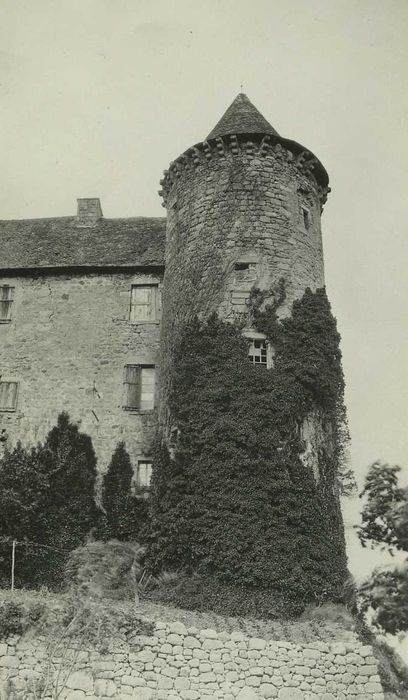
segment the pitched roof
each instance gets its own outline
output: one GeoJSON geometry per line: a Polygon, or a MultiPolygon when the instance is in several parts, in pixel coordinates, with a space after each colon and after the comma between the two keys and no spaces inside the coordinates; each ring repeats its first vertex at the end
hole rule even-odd
{"type": "Polygon", "coordinates": [[[76,217],[61,217],[57,218],[0,221],[0,269],[64,267],[90,266],[94,267],[117,266],[139,266],[164,265],[165,231],[166,219],[161,217],[141,217],[121,219],[109,219],[101,218],[95,227],[78,227],[76,217]]]}
{"type": "Polygon", "coordinates": [[[208,139],[225,136],[229,134],[250,133],[260,133],[278,136],[277,132],[269,123],[251,102],[245,94],[239,93],[207,138],[208,139]]]}

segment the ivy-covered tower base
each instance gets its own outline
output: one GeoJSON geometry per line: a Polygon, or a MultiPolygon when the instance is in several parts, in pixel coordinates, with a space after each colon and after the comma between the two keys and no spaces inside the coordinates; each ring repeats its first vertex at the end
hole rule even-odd
{"type": "Polygon", "coordinates": [[[256,611],[272,614],[278,600],[284,600],[293,611],[314,600],[340,599],[347,571],[337,484],[345,433],[339,338],[325,293],[320,218],[328,190],[328,175],[318,159],[297,143],[281,137],[243,94],[238,96],[207,139],[179,157],[164,174],[162,194],[168,211],[159,393],[159,431],[152,492],[152,539],[149,551],[151,568],[184,570],[189,582],[198,581],[205,607],[222,608],[228,599],[231,612],[247,613],[256,600],[256,611]]]}

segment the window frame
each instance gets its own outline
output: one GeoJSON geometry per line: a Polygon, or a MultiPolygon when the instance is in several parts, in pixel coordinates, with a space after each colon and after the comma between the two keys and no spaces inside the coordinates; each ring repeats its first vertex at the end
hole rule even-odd
{"type": "Polygon", "coordinates": [[[128,363],[124,366],[123,383],[124,392],[123,397],[122,408],[128,412],[143,413],[150,413],[154,410],[155,406],[156,371],[156,364],[144,362],[140,363],[128,363]],[[154,369],[153,380],[153,397],[151,406],[142,406],[143,374],[144,369],[154,369]],[[137,404],[129,403],[129,395],[132,390],[130,387],[136,387],[137,400],[137,404]],[[132,382],[128,380],[129,369],[137,370],[137,381],[132,382]]]}
{"type": "Polygon", "coordinates": [[[129,322],[133,324],[157,324],[160,322],[161,314],[161,285],[157,282],[136,282],[131,284],[130,294],[129,317],[129,322]],[[134,290],[139,289],[147,289],[154,290],[153,299],[150,303],[149,307],[154,317],[146,318],[134,318],[134,309],[138,306],[148,306],[147,304],[135,303],[134,298],[134,290]]]}
{"type": "Polygon", "coordinates": [[[8,304],[8,316],[0,316],[0,324],[6,324],[12,322],[12,311],[14,299],[15,286],[7,284],[0,284],[0,311],[3,303],[8,304]],[[6,289],[10,290],[10,294],[9,298],[2,298],[2,289],[6,289]]]}
{"type": "MultiPolygon", "coordinates": [[[[4,380],[2,377],[0,380],[0,388],[2,384],[3,385],[15,385],[14,406],[4,406],[4,407],[0,405],[0,413],[4,413],[4,412],[8,413],[17,412],[18,402],[19,396],[20,382],[16,380],[4,380]]],[[[1,390],[0,393],[1,396],[1,390]]]]}
{"type": "Polygon", "coordinates": [[[257,366],[262,367],[265,369],[270,369],[274,367],[274,348],[268,339],[265,334],[261,333],[250,328],[243,328],[242,335],[249,341],[248,352],[248,359],[253,366],[257,366]],[[258,362],[258,363],[250,361],[250,353],[251,345],[256,341],[260,341],[265,343],[266,347],[266,362],[258,362]]]}
{"type": "Polygon", "coordinates": [[[145,457],[141,457],[137,459],[136,470],[136,485],[137,489],[142,490],[149,490],[151,482],[152,474],[152,470],[153,464],[152,460],[145,457]],[[141,465],[147,465],[146,470],[146,474],[149,474],[149,478],[148,483],[142,484],[140,478],[141,465]]]}

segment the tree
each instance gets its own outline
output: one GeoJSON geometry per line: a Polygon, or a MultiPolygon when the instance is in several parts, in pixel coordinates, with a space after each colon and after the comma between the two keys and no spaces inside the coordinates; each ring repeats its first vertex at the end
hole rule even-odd
{"type": "MultiPolygon", "coordinates": [[[[0,464],[0,568],[3,573],[1,580],[1,585],[10,585],[10,557],[12,540],[23,542],[28,539],[38,541],[42,540],[42,534],[39,524],[39,515],[45,507],[46,494],[49,487],[48,479],[43,470],[39,457],[39,448],[25,450],[20,443],[11,451],[6,450],[0,464]]],[[[19,550],[19,559],[17,573],[17,583],[22,583],[30,576],[34,562],[33,555],[25,548],[19,550]]]]}
{"type": "MultiPolygon", "coordinates": [[[[96,459],[90,437],[78,431],[78,426],[70,422],[68,414],[62,412],[58,417],[57,425],[50,431],[43,445],[27,450],[19,444],[13,451],[6,452],[0,463],[0,534],[7,539],[8,550],[13,539],[18,540],[16,571],[16,585],[39,585],[43,583],[54,585],[62,582],[62,566],[69,551],[84,543],[89,532],[97,525],[100,514],[94,499],[96,475],[96,459]]],[[[3,550],[3,556],[11,556],[3,550]]]]}
{"type": "MultiPolygon", "coordinates": [[[[399,474],[402,469],[398,466],[376,461],[369,467],[361,497],[368,498],[362,510],[362,525],[359,530],[358,535],[363,546],[380,547],[393,553],[397,550],[408,554],[408,489],[399,486],[399,474]]],[[[403,564],[393,569],[380,570],[376,569],[368,580],[364,582],[359,591],[362,611],[366,613],[370,608],[374,613],[373,624],[392,634],[402,631],[408,631],[408,558],[403,564]]]]}
{"type": "Polygon", "coordinates": [[[99,511],[95,503],[95,485],[97,473],[95,454],[90,436],[80,432],[77,425],[71,422],[67,413],[63,412],[58,417],[57,424],[49,433],[39,455],[40,462],[49,480],[47,507],[42,516],[42,523],[48,540],[62,549],[71,550],[83,543],[90,530],[98,524],[99,511]]]}
{"type": "Polygon", "coordinates": [[[145,499],[136,497],[132,492],[132,486],[133,470],[128,452],[126,450],[123,442],[118,444],[113,455],[106,474],[104,476],[102,490],[102,503],[106,516],[104,539],[115,539],[123,541],[137,540],[142,527],[146,524],[148,507],[145,499]]]}

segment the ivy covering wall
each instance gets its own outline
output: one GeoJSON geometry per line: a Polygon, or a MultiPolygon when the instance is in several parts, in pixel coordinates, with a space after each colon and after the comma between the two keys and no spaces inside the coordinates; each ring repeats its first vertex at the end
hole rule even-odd
{"type": "MultiPolygon", "coordinates": [[[[227,323],[214,316],[202,322],[195,318],[185,324],[174,351],[168,407],[177,441],[169,451],[167,438],[158,434],[153,472],[151,500],[151,525],[148,562],[153,572],[168,569],[182,571],[192,580],[193,574],[214,589],[219,608],[223,598],[236,601],[235,612],[245,613],[247,592],[273,594],[299,610],[309,601],[341,599],[341,587],[347,575],[343,528],[336,486],[345,440],[343,394],[344,388],[338,332],[324,288],[313,293],[308,289],[300,300],[294,303],[291,316],[279,321],[276,312],[284,292],[282,287],[275,295],[275,302],[265,307],[265,295],[256,289],[251,294],[249,310],[253,327],[266,335],[275,350],[273,369],[251,364],[248,359],[248,340],[242,336],[242,322],[227,323]],[[318,478],[300,457],[305,449],[301,427],[305,418],[311,415],[318,420],[326,438],[317,448],[318,478]]],[[[211,597],[206,592],[207,605],[211,607],[211,597]]],[[[181,592],[177,603],[184,604],[181,592]]]]}

